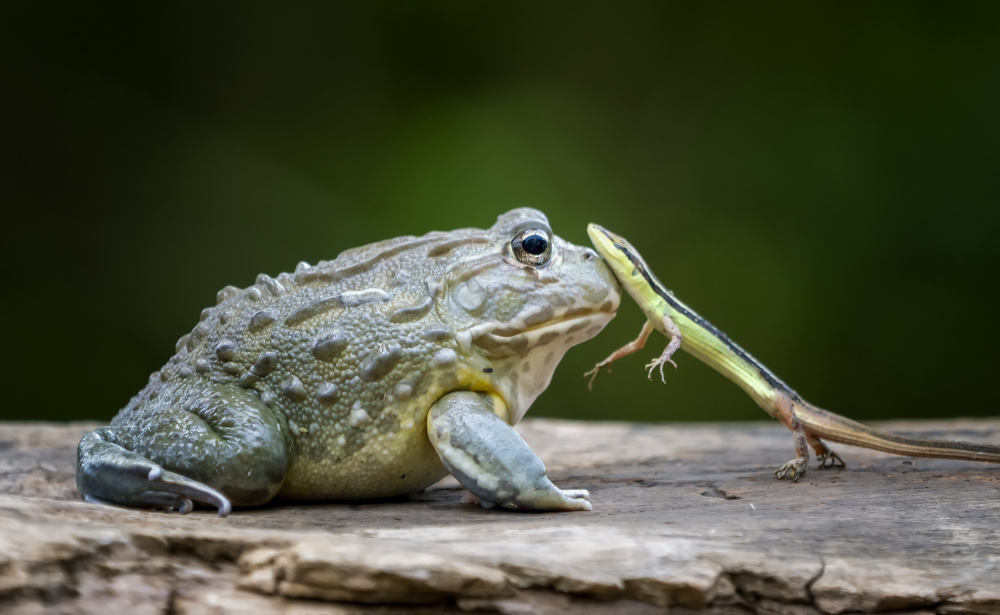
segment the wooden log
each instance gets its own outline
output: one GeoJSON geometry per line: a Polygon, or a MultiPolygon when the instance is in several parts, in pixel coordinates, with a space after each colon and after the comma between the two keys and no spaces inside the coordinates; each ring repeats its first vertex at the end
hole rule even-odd
{"type": "MultiPolygon", "coordinates": [[[[517,428],[547,464],[556,485],[591,490],[594,512],[523,514],[459,504],[463,490],[451,478],[408,498],[385,502],[288,504],[236,511],[225,520],[200,509],[187,516],[90,505],[79,500],[74,483],[75,447],[90,424],[0,423],[0,612],[273,613],[461,612],[471,610],[510,613],[641,613],[702,611],[716,613],[825,613],[889,611],[1000,614],[1000,467],[993,464],[897,457],[850,447],[834,447],[848,463],[848,469],[810,470],[798,484],[774,479],[771,472],[793,456],[790,434],[776,423],[694,425],[575,422],[534,419],[517,428]]],[[[923,437],[1000,443],[1000,420],[889,422],[880,428],[923,437]]]]}

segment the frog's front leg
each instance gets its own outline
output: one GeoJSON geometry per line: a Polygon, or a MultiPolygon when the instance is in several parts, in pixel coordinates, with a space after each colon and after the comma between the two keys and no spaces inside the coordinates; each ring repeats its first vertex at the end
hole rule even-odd
{"type": "Polygon", "coordinates": [[[174,508],[183,514],[191,511],[194,501],[217,508],[221,517],[227,515],[233,506],[255,506],[269,501],[282,486],[287,466],[286,429],[259,399],[242,389],[215,387],[194,393],[185,401],[137,407],[126,411],[113,424],[85,434],[78,448],[77,485],[80,493],[87,502],[154,508],[174,508]]]}
{"type": "Polygon", "coordinates": [[[465,391],[459,391],[445,395],[432,405],[428,418],[428,434],[431,442],[448,471],[470,492],[482,502],[522,511],[571,510],[592,510],[588,492],[584,490],[560,490],[548,479],[544,465],[512,427],[494,413],[492,402],[487,394],[465,391]]]}

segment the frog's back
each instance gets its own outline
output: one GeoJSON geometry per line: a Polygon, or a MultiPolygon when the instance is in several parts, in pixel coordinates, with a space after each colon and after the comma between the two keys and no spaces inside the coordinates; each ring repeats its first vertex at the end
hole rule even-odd
{"type": "Polygon", "coordinates": [[[280,495],[297,499],[382,497],[416,491],[440,479],[446,472],[423,433],[428,406],[436,397],[467,380],[469,366],[460,363],[453,332],[434,308],[446,272],[466,251],[489,241],[483,230],[465,229],[446,233],[434,232],[421,237],[406,236],[355,248],[314,266],[301,262],[294,273],[258,277],[255,284],[245,289],[228,286],[219,292],[217,306],[203,310],[200,323],[177,343],[176,353],[112,423],[131,431],[131,441],[143,438],[158,411],[187,406],[228,386],[244,389],[277,415],[288,444],[288,470],[280,495]]]}

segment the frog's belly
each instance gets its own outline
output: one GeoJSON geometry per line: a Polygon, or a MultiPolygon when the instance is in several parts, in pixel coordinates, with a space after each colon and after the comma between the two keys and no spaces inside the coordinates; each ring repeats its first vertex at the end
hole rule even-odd
{"type": "Polygon", "coordinates": [[[428,439],[424,421],[420,420],[408,429],[384,432],[374,428],[358,434],[354,440],[345,442],[339,433],[332,430],[321,430],[296,437],[296,452],[291,459],[286,478],[277,497],[301,500],[319,499],[356,500],[391,497],[419,491],[433,484],[448,474],[428,439]]]}

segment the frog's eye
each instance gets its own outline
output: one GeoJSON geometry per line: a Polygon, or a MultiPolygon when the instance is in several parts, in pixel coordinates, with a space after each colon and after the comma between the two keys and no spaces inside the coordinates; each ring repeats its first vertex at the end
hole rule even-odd
{"type": "Polygon", "coordinates": [[[538,267],[545,264],[551,258],[551,241],[547,232],[539,229],[527,229],[518,233],[511,242],[511,249],[516,259],[525,264],[538,267]]]}

